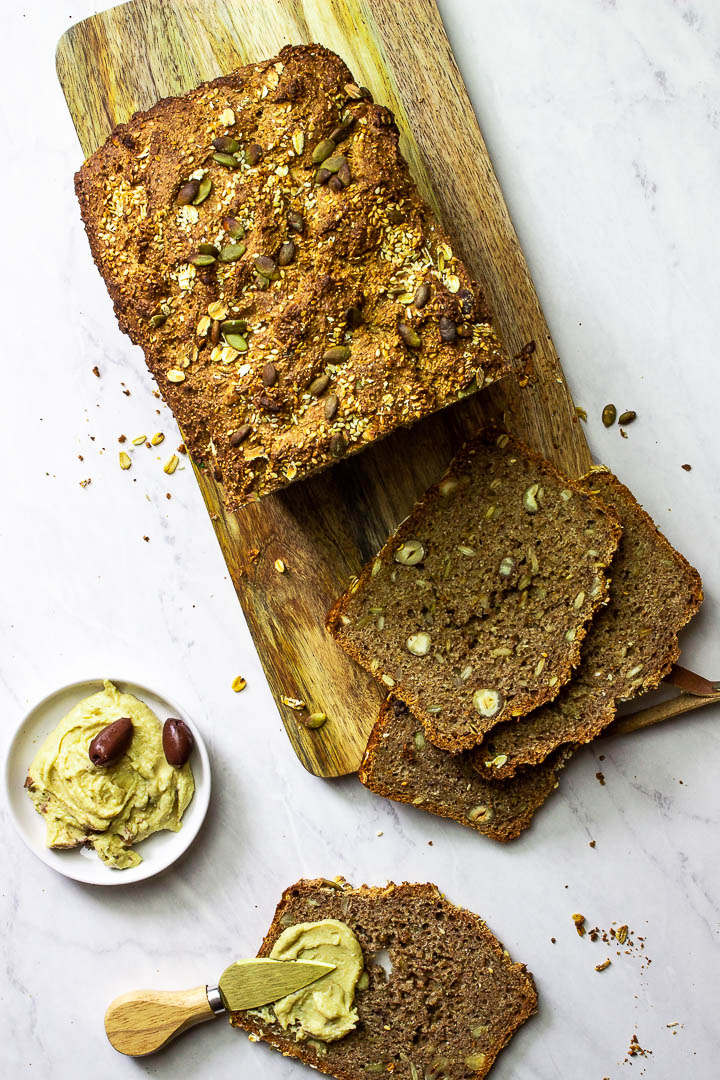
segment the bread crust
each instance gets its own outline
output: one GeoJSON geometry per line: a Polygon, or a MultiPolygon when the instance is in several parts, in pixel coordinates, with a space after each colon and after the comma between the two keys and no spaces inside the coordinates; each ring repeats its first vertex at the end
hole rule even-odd
{"type": "Polygon", "coordinates": [[[549,757],[537,768],[520,770],[515,777],[505,783],[487,779],[476,771],[472,761],[473,750],[454,755],[429,745],[417,749],[412,730],[406,730],[409,711],[403,703],[391,697],[384,703],[370,736],[358,774],[360,781],[374,793],[397,802],[409,804],[437,816],[453,820],[498,842],[507,843],[515,839],[530,826],[537,812],[558,787],[559,775],[572,751],[562,750],[549,757]],[[386,748],[386,739],[391,739],[392,751],[402,759],[403,780],[390,781],[379,757],[386,748]],[[433,787],[428,767],[437,762],[442,770],[441,780],[433,787]],[[398,726],[403,726],[402,745],[398,747],[396,737],[398,726]]]}
{"type": "MultiPolygon", "coordinates": [[[[283,917],[291,922],[307,921],[307,900],[320,901],[318,906],[309,909],[316,912],[311,921],[332,917],[345,921],[361,939],[366,965],[371,965],[373,955],[367,955],[368,937],[373,938],[364,927],[353,926],[352,905],[354,900],[373,906],[389,901],[398,906],[415,901],[425,901],[442,910],[449,918],[460,921],[478,941],[480,947],[491,952],[494,966],[502,972],[508,991],[513,997],[514,1009],[494,1039],[492,1048],[487,1049],[485,1066],[475,1070],[464,1068],[462,1076],[468,1080],[482,1080],[488,1073],[498,1054],[515,1032],[537,1010],[537,994],[532,976],[523,964],[512,963],[503,947],[480,917],[447,901],[434,884],[390,883],[383,887],[363,885],[355,889],[339,877],[334,883],[325,879],[302,880],[285,890],[257,956],[267,956],[284,927],[283,917]]],[[[243,1012],[231,1013],[231,1025],[245,1029],[252,1037],[263,1040],[287,1056],[293,1057],[338,1080],[356,1080],[367,1075],[364,1070],[355,1070],[338,1060],[329,1060],[331,1052],[337,1056],[350,1054],[353,1040],[362,1040],[365,1026],[360,995],[355,1001],[361,1015],[358,1029],[328,1047],[328,1059],[313,1051],[307,1044],[299,1043],[276,1024],[269,1025],[256,1016],[243,1012]]],[[[392,1074],[400,1080],[411,1080],[410,1066],[403,1071],[396,1067],[392,1074]]],[[[456,1072],[446,1072],[447,1080],[453,1080],[456,1072]]]]}
{"type": "MultiPolygon", "coordinates": [[[[329,611],[325,626],[344,650],[358,663],[382,681],[384,673],[374,665],[375,657],[371,648],[366,648],[351,636],[351,629],[346,622],[350,605],[356,595],[361,595],[373,577],[373,567],[379,562],[384,565],[392,564],[396,549],[420,532],[425,514],[443,503],[442,484],[466,473],[475,455],[500,438],[506,441],[503,450],[521,456],[562,487],[580,495],[605,528],[605,536],[598,542],[597,566],[608,566],[616,549],[622,532],[615,513],[581,487],[579,483],[563,475],[536,452],[514,437],[488,430],[468,442],[454,458],[443,477],[429,489],[371,562],[367,564],[329,611]]],[[[518,690],[513,694],[511,708],[507,705],[498,716],[485,719],[473,713],[471,730],[454,732],[450,725],[429,712],[416,687],[411,683],[395,680],[391,686],[393,693],[403,700],[421,723],[428,739],[437,747],[453,752],[466,750],[479,743],[487,731],[503,720],[514,721],[555,697],[563,685],[568,682],[580,658],[581,645],[595,612],[607,602],[608,582],[601,574],[595,596],[586,595],[575,628],[575,637],[564,649],[564,661],[559,665],[544,667],[544,681],[538,681],[532,690],[518,690]]]]}
{"type": "Polygon", "coordinates": [[[350,71],[338,56],[319,45],[286,46],[278,56],[201,85],[182,97],[164,99],[119,126],[76,174],[75,186],[93,257],[110,293],[121,329],[144,350],[147,364],[178,421],[195,464],[222,482],[226,507],[234,508],[312,473],[511,371],[513,365],[501,348],[482,289],[470,276],[418,193],[399,149],[399,134],[390,111],[356,92],[350,71]],[[317,184],[312,155],[345,118],[350,126],[337,136],[335,159],[343,158],[342,184],[317,184]],[[200,180],[211,180],[212,192],[198,205],[176,203],[182,186],[200,180]],[[237,351],[217,325],[229,319],[246,323],[245,351],[237,351]],[[235,167],[218,163],[212,141],[218,138],[240,143],[235,167]],[[202,244],[222,253],[208,266],[191,265],[202,244]],[[430,286],[425,304],[412,301],[420,284],[430,286]],[[235,261],[222,262],[232,245],[246,249],[235,261]],[[225,223],[232,216],[245,233],[234,238],[225,223]],[[259,272],[258,256],[271,261],[268,279],[259,272]],[[309,390],[325,375],[329,384],[319,395],[309,390]]]}

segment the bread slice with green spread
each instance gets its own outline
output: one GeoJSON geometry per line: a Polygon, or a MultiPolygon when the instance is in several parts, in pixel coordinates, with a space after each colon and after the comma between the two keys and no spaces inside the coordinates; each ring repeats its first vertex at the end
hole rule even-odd
{"type": "Polygon", "coordinates": [[[435,815],[453,820],[495,840],[505,843],[518,837],[531,823],[536,813],[558,786],[558,776],[572,750],[558,750],[537,767],[520,769],[512,779],[502,782],[480,775],[473,763],[473,751],[452,754],[434,746],[426,739],[420,724],[407,707],[396,698],[389,698],[384,704],[370,737],[359,772],[360,781],[373,792],[392,800],[410,804],[435,815]]]}
{"type": "Polygon", "coordinates": [[[298,1031],[284,1030],[270,1009],[232,1013],[231,1023],[284,1053],[340,1080],[360,1080],[391,1075],[396,1080],[480,1080],[487,1075],[496,1057],[522,1023],[536,1010],[537,997],[532,978],[523,965],[512,962],[506,950],[477,915],[453,905],[431,884],[389,884],[385,887],[352,887],[341,879],[335,882],[322,879],[300,881],[285,891],[258,955],[268,956],[278,938],[289,926],[332,919],[350,928],[361,948],[365,967],[355,990],[354,1006],[358,1017],[356,1028],[335,1042],[297,1039],[298,1031]]]}
{"type": "Polygon", "coordinates": [[[511,436],[484,434],[467,444],[454,459],[444,477],[432,487],[329,613],[327,627],[346,651],[412,709],[432,744],[454,753],[474,746],[501,720],[514,720],[553,699],[571,676],[589,622],[608,597],[605,570],[615,553],[621,530],[616,518],[596,497],[511,436]]]}
{"type": "Polygon", "coordinates": [[[487,777],[507,778],[526,765],[541,762],[558,747],[591,742],[615,717],[618,704],[658,686],[680,654],[677,634],[696,612],[702,600],[702,585],[698,572],[674,549],[625,486],[609,471],[594,470],[580,481],[581,486],[617,512],[624,532],[611,569],[610,602],[596,615],[583,644],[581,662],[571,682],[563,688],[555,700],[517,721],[502,723],[489,732],[472,756],[476,768],[487,777]]]}

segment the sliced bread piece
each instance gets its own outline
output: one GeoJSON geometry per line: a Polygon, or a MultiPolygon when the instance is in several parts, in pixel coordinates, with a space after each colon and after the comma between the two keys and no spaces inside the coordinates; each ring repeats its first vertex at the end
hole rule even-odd
{"type": "Polygon", "coordinates": [[[615,552],[621,531],[615,517],[589,492],[555,470],[551,464],[510,436],[484,434],[467,444],[454,459],[442,480],[432,487],[329,613],[327,626],[344,649],[411,707],[432,743],[451,752],[471,748],[501,720],[519,717],[554,698],[577,664],[588,621],[607,598],[607,582],[603,572],[615,552]]]}
{"type": "Polygon", "coordinates": [[[427,741],[419,722],[402,702],[393,697],[385,702],[371,735],[359,772],[360,781],[375,793],[396,801],[409,803],[433,814],[454,820],[500,842],[513,840],[530,825],[535,813],[558,786],[557,777],[571,751],[557,751],[538,767],[521,769],[513,779],[503,782],[487,779],[479,775],[472,763],[472,751],[455,754],[439,749],[427,741]]]}
{"type": "Polygon", "coordinates": [[[389,884],[382,889],[321,880],[301,880],[284,893],[258,955],[267,957],[280,934],[291,925],[333,919],[348,925],[360,943],[366,968],[354,997],[359,1019],[356,1029],[335,1042],[297,1041],[290,1030],[283,1030],[270,1009],[232,1013],[230,1022],[286,1054],[340,1080],[366,1080],[370,1077],[391,1075],[396,1080],[479,1080],[486,1076],[501,1049],[525,1020],[536,1010],[537,998],[532,978],[523,965],[512,962],[501,944],[479,917],[448,902],[433,884],[389,884]],[[391,966],[389,976],[375,957],[386,953],[391,966]]]}
{"type": "Polygon", "coordinates": [[[702,600],[702,585],[698,572],[674,549],[625,486],[611,472],[595,470],[580,480],[580,484],[617,512],[624,532],[611,569],[610,601],[595,617],[583,645],[581,662],[570,683],[563,688],[555,700],[518,721],[503,723],[493,729],[473,753],[472,762],[486,777],[507,778],[524,765],[540,763],[560,745],[588,743],[615,719],[617,705],[657,686],[679,656],[678,633],[698,609],[702,600]]]}

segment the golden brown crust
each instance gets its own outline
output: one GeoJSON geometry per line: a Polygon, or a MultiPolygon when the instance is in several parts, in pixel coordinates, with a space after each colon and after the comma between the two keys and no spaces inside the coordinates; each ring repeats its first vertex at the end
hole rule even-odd
{"type": "MultiPolygon", "coordinates": [[[[543,671],[543,681],[537,681],[532,690],[513,687],[512,701],[506,691],[503,712],[486,720],[475,713],[462,729],[454,731],[449,723],[427,711],[427,701],[420,695],[418,684],[400,681],[382,670],[371,645],[354,637],[348,612],[355,597],[362,598],[371,582],[376,564],[392,565],[395,552],[401,544],[421,533],[425,517],[443,502],[442,486],[447,480],[463,476],[470,470],[473,458],[496,439],[496,433],[487,431],[468,443],[455,458],[442,478],[430,488],[372,561],[365,566],[358,577],[335,603],[328,614],[326,626],[347,653],[401,698],[420,721],[429,740],[439,748],[455,752],[468,749],[477,744],[486,732],[504,719],[515,720],[555,697],[579,661],[581,646],[594,613],[607,602],[608,584],[603,574],[598,576],[594,594],[584,592],[572,641],[565,641],[554,665],[550,659],[543,671]]],[[[573,480],[563,475],[537,453],[513,437],[503,434],[503,452],[523,458],[557,486],[580,495],[594,518],[602,522],[604,535],[593,540],[596,549],[595,564],[599,568],[609,564],[618,545],[621,529],[615,514],[573,480]]],[[[448,515],[448,536],[454,536],[452,517],[448,515]]],[[[548,647],[557,647],[557,643],[548,639],[548,647]]],[[[497,563],[501,558],[502,552],[497,552],[497,563]]]]}
{"type": "Polygon", "coordinates": [[[195,462],[222,478],[227,506],[236,506],[298,479],[441,407],[511,369],[495,334],[482,289],[469,276],[418,194],[399,151],[397,130],[390,111],[355,93],[349,70],[335,54],[320,46],[287,46],[278,56],[198,87],[183,97],[165,99],[116,128],[105,144],[87,160],[76,176],[76,189],[93,256],[110,292],[121,328],[144,350],[147,363],[178,420],[195,462]],[[338,134],[331,181],[317,185],[313,153],[345,117],[349,126],[338,134]],[[213,190],[200,204],[177,205],[183,185],[210,180],[213,190]],[[219,324],[230,319],[247,325],[230,342],[219,324]],[[419,285],[430,285],[428,302],[418,307],[412,300],[419,285]],[[219,137],[231,150],[229,163],[211,143],[219,137]],[[328,386],[318,395],[309,388],[327,374],[328,386]],[[200,256],[211,265],[195,266],[187,260],[200,256]]]}
{"type": "MultiPolygon", "coordinates": [[[[393,905],[392,917],[388,911],[387,921],[414,902],[424,902],[441,911],[449,920],[462,922],[481,948],[490,953],[492,966],[503,979],[513,1000],[513,1011],[504,1019],[502,1028],[492,1032],[492,1044],[485,1052],[485,1064],[478,1068],[461,1067],[463,1080],[483,1080],[499,1053],[515,1032],[537,1010],[537,995],[532,976],[523,964],[513,963],[498,940],[480,917],[447,901],[434,884],[390,883],[383,887],[361,886],[355,890],[341,877],[332,882],[326,879],[302,880],[285,890],[257,956],[267,956],[284,927],[307,917],[306,901],[315,901],[311,909],[315,918],[341,918],[360,937],[367,969],[372,966],[373,955],[366,955],[367,943],[376,935],[366,926],[353,925],[352,902],[359,902],[366,912],[388,901],[393,905]]],[[[375,1034],[363,1018],[362,1003],[356,998],[361,1023],[356,1031],[327,1047],[327,1057],[312,1051],[308,1044],[299,1043],[276,1024],[270,1025],[257,1016],[246,1012],[231,1013],[231,1024],[268,1043],[285,1055],[291,1056],[338,1080],[358,1080],[368,1075],[365,1068],[354,1061],[354,1048],[375,1034]]],[[[409,1062],[398,1063],[391,1073],[400,1080],[410,1080],[413,1074],[409,1062]]],[[[475,1020],[483,1012],[494,1013],[492,1002],[485,1001],[475,1009],[475,1020]]],[[[412,927],[405,931],[407,942],[415,934],[422,934],[419,929],[412,927]]],[[[450,1078],[457,1075],[452,1069],[444,1074],[450,1078]]],[[[472,1011],[473,1001],[467,1000],[468,1008],[472,1011]]],[[[392,1021],[392,1012],[383,1018],[392,1021]]],[[[403,1034],[396,1029],[395,1038],[403,1034]]],[[[386,1038],[393,1040],[392,1031],[386,1038]]],[[[374,948],[380,947],[376,939],[374,948]]]]}
{"type": "Polygon", "coordinates": [[[559,746],[576,748],[593,740],[616,718],[618,702],[630,700],[659,686],[680,654],[678,634],[698,610],[703,598],[700,574],[667,540],[627,487],[605,468],[595,468],[577,482],[618,512],[625,532],[611,569],[610,601],[592,623],[576,674],[553,702],[527,715],[516,724],[499,724],[470,755],[477,771],[486,778],[505,781],[520,768],[541,762],[559,746]],[[627,660],[624,643],[629,629],[633,644],[633,661],[627,660]],[[628,681],[624,669],[637,667],[638,671],[628,681]]]}

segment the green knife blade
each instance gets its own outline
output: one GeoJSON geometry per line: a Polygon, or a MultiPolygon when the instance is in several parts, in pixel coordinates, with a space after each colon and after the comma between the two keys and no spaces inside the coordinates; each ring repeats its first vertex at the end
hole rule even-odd
{"type": "Polygon", "coordinates": [[[313,983],[335,969],[335,965],[314,961],[285,961],[266,958],[256,958],[236,962],[230,965],[220,977],[218,988],[225,1008],[232,1011],[254,1008],[276,1001],[313,983]]]}

